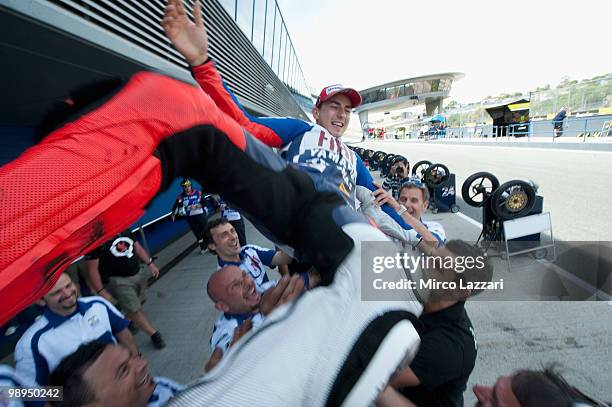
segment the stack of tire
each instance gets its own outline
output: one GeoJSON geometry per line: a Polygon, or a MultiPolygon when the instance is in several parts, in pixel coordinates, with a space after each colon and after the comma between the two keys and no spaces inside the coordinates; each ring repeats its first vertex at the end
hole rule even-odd
{"type": "Polygon", "coordinates": [[[453,213],[459,212],[460,207],[456,204],[455,181],[455,175],[450,172],[446,165],[439,163],[433,163],[427,160],[423,160],[415,163],[412,168],[412,173],[413,177],[419,178],[428,188],[430,195],[429,207],[432,213],[445,212],[449,211],[453,213]]]}

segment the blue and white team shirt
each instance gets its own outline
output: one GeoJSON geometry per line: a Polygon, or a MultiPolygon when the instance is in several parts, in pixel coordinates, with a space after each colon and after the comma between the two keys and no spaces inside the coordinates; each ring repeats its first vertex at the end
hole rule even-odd
{"type": "Polygon", "coordinates": [[[252,319],[253,329],[255,329],[261,325],[264,320],[264,316],[260,313],[238,314],[223,313],[215,323],[212,335],[210,341],[211,351],[214,351],[217,347],[221,348],[224,353],[226,352],[232,339],[234,334],[234,330],[248,319],[252,319]]]}
{"type": "Polygon", "coordinates": [[[109,301],[97,296],[81,298],[77,300],[77,310],[71,315],[65,317],[54,313],[47,307],[42,315],[23,335],[17,343],[14,353],[17,373],[31,382],[46,386],[50,374],[64,358],[77,350],[79,346],[94,340],[99,340],[109,343],[116,343],[115,334],[120,332],[128,326],[129,322],[109,301]]]}
{"type": "MultiPolygon", "coordinates": [[[[15,371],[12,367],[5,365],[0,365],[0,407],[24,407],[24,402],[10,398],[7,392],[7,388],[28,388],[37,387],[37,386],[15,372],[15,371]]],[[[36,403],[28,403],[33,405],[36,403]]],[[[44,404],[40,402],[39,405],[44,404]]]]}
{"type": "Polygon", "coordinates": [[[152,394],[147,403],[147,407],[161,407],[165,405],[175,394],[186,387],[170,379],[163,377],[154,377],[154,381],[156,385],[154,390],[152,394]]]}
{"type": "MultiPolygon", "coordinates": [[[[447,239],[446,237],[446,233],[443,227],[440,223],[432,221],[425,221],[421,220],[421,222],[437,239],[440,243],[444,244],[445,243],[447,239]]],[[[420,234],[417,234],[417,238],[421,238],[420,234]]]]}
{"type": "Polygon", "coordinates": [[[179,212],[185,214],[185,216],[192,216],[204,214],[205,210],[202,204],[202,192],[193,188],[191,194],[187,194],[183,192],[178,196],[177,200],[177,204],[179,207],[179,212]]]}
{"type": "MultiPolygon", "coordinates": [[[[339,138],[332,136],[329,132],[319,125],[315,125],[295,138],[281,150],[281,156],[286,160],[307,169],[311,174],[318,173],[322,175],[322,179],[316,185],[317,189],[328,189],[333,192],[339,192],[351,207],[356,208],[355,188],[358,176],[358,164],[364,165],[358,162],[356,154],[345,145],[339,138]],[[325,184],[329,184],[328,188],[325,188],[325,184]]],[[[363,167],[363,171],[368,171],[363,167]]]]}
{"type": "Polygon", "coordinates": [[[256,289],[260,294],[270,287],[270,281],[264,266],[272,268],[276,267],[271,263],[276,252],[275,250],[263,248],[258,246],[249,244],[242,247],[239,255],[240,257],[240,262],[229,262],[223,261],[219,256],[217,259],[218,261],[217,270],[223,267],[231,265],[240,267],[244,271],[252,277],[256,284],[256,289]]]}

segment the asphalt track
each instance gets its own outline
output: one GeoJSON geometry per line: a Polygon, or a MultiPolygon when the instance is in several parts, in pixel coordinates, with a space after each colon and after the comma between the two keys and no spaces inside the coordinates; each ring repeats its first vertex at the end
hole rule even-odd
{"type": "MultiPolygon", "coordinates": [[[[612,401],[612,368],[612,307],[606,302],[481,301],[477,297],[465,304],[475,328],[478,345],[478,358],[464,395],[465,405],[474,405],[475,401],[471,388],[473,384],[493,384],[498,376],[509,374],[519,368],[538,368],[553,362],[559,363],[569,381],[588,393],[612,401]]],[[[442,162],[458,175],[458,188],[465,177],[476,171],[489,170],[498,176],[501,182],[531,174],[540,184],[546,210],[553,212],[553,222],[557,236],[612,236],[607,230],[612,221],[605,214],[606,203],[612,194],[606,190],[610,186],[611,154],[605,153],[504,149],[419,143],[376,142],[369,145],[378,149],[406,155],[412,163],[423,158],[442,162]],[[586,191],[582,198],[562,186],[578,186],[580,191],[586,191]]],[[[193,250],[149,289],[145,310],[151,321],[163,334],[168,346],[160,351],[153,349],[147,336],[142,331],[135,335],[139,347],[150,363],[153,374],[166,376],[187,384],[201,375],[203,365],[210,355],[209,339],[217,313],[205,292],[206,282],[216,266],[215,256],[209,254],[202,256],[193,250]]],[[[450,238],[458,224],[463,229],[461,235],[478,236],[478,227],[462,218],[453,216],[452,224],[446,223],[450,238]]],[[[247,222],[247,234],[250,243],[268,247],[272,245],[247,222]]],[[[194,241],[189,233],[164,251],[180,252],[194,241]]],[[[458,202],[464,212],[473,218],[480,220],[479,210],[458,202]]],[[[270,278],[278,278],[277,271],[271,271],[270,278]]]]}
{"type": "MultiPolygon", "coordinates": [[[[461,185],[469,175],[481,171],[487,171],[493,173],[501,183],[516,179],[531,179],[541,186],[538,193],[544,197],[544,210],[551,213],[554,234],[556,238],[567,241],[612,241],[612,218],[609,214],[612,207],[612,151],[598,151],[544,148],[500,147],[485,145],[468,145],[416,142],[379,141],[354,144],[362,147],[404,155],[412,165],[420,159],[445,164],[451,172],[456,174],[457,191],[461,191],[461,185]]],[[[480,222],[482,216],[479,209],[469,207],[460,200],[459,205],[464,213],[480,222]]]]}
{"type": "MultiPolygon", "coordinates": [[[[612,401],[612,371],[609,366],[612,361],[612,307],[606,302],[478,301],[477,297],[466,305],[475,329],[479,346],[478,359],[464,395],[466,406],[476,403],[470,386],[477,383],[492,384],[499,375],[506,375],[519,368],[537,368],[557,362],[570,382],[587,392],[608,401],[612,401]]],[[[420,160],[444,163],[456,175],[458,192],[467,176],[479,171],[488,171],[496,175],[501,183],[514,179],[530,178],[540,185],[539,193],[544,197],[544,210],[551,212],[555,238],[567,241],[586,240],[612,240],[612,218],[609,211],[612,198],[612,152],[576,150],[567,145],[563,149],[461,145],[441,143],[378,141],[355,144],[362,147],[405,155],[412,164],[420,160]]],[[[469,230],[469,234],[476,233],[482,216],[481,209],[467,206],[458,196],[457,202],[463,214],[473,220],[469,223],[465,217],[464,228],[469,230]]]]}
{"type": "MultiPolygon", "coordinates": [[[[605,302],[497,302],[472,300],[466,305],[475,329],[478,346],[478,357],[464,397],[466,405],[474,405],[475,401],[471,388],[473,384],[493,384],[499,375],[506,375],[519,368],[538,368],[552,362],[560,363],[567,378],[582,389],[601,398],[610,399],[612,336],[612,307],[605,302]]],[[[186,384],[201,375],[203,365],[210,355],[209,340],[218,313],[205,293],[206,282],[216,267],[215,255],[207,254],[201,257],[196,249],[149,289],[145,310],[151,321],[163,334],[168,346],[161,351],[154,350],[145,334],[140,331],[136,336],[137,344],[150,363],[153,374],[166,376],[186,384]]],[[[269,247],[273,246],[247,222],[248,243],[269,247]]],[[[193,236],[187,235],[175,245],[192,244],[193,236]]],[[[278,273],[274,270],[269,274],[272,279],[278,278],[278,273]]],[[[470,233],[477,229],[472,225],[465,225],[473,228],[470,233]]]]}

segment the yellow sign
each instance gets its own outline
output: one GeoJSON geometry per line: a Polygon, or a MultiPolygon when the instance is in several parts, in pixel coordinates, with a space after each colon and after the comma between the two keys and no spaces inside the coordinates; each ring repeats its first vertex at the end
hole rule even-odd
{"type": "Polygon", "coordinates": [[[521,103],[509,104],[508,107],[510,111],[525,110],[530,108],[530,102],[523,102],[525,103],[521,103]]]}
{"type": "Polygon", "coordinates": [[[597,114],[602,115],[612,114],[612,107],[600,107],[597,114]]]}

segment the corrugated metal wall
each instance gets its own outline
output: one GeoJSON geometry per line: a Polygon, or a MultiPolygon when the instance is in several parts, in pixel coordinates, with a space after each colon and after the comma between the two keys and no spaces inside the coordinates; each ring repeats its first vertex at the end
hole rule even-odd
{"type": "MultiPolygon", "coordinates": [[[[204,17],[209,35],[210,53],[227,84],[238,97],[246,101],[245,105],[259,114],[281,116],[290,116],[308,119],[285,85],[276,75],[233,20],[216,0],[203,0],[204,17]]],[[[187,64],[172,47],[164,34],[160,23],[166,1],[155,0],[38,0],[54,4],[88,22],[113,33],[127,41],[158,56],[179,67],[187,69],[187,64]]],[[[184,0],[188,10],[192,8],[192,0],[184,0]]]]}

